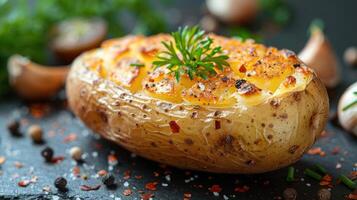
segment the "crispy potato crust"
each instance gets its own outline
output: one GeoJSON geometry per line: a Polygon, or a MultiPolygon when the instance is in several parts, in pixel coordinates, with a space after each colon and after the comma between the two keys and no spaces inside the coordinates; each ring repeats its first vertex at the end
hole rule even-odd
{"type": "Polygon", "coordinates": [[[301,63],[291,51],[268,48],[250,41],[243,43],[236,40],[213,35],[216,44],[220,44],[230,57],[230,67],[209,80],[187,80],[177,83],[163,70],[152,71],[151,63],[161,47],[160,41],[171,39],[167,34],[149,37],[132,36],[105,42],[100,49],[85,53],[74,61],[67,83],[67,91],[69,104],[75,114],[89,127],[104,137],[117,143],[131,151],[146,158],[181,168],[223,173],[259,173],[274,170],[296,162],[314,142],[325,126],[328,114],[328,100],[325,88],[312,71],[301,63]],[[129,63],[134,61],[144,63],[144,67],[136,67],[132,70],[122,70],[123,62],[129,63]],[[120,75],[113,76],[118,70],[120,75]]]}

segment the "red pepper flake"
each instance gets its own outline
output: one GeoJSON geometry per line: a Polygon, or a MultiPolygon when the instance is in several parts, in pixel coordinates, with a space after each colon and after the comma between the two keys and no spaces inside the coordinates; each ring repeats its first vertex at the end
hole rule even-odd
{"type": "Polygon", "coordinates": [[[126,180],[130,179],[131,175],[131,171],[130,170],[126,170],[124,173],[124,175],[123,179],[126,180]]]}
{"type": "Polygon", "coordinates": [[[101,170],[97,172],[98,175],[102,177],[106,175],[107,173],[107,171],[105,170],[101,170]]]}
{"type": "Polygon", "coordinates": [[[236,192],[243,193],[248,192],[250,188],[247,186],[245,185],[241,187],[237,187],[233,190],[236,192]]]}
{"type": "Polygon", "coordinates": [[[19,169],[23,167],[24,166],[21,162],[15,161],[14,164],[15,167],[19,169]]]}
{"type": "Polygon", "coordinates": [[[319,147],[313,147],[315,148],[311,148],[310,151],[309,149],[307,153],[310,155],[317,155],[324,156],[327,154],[319,147]]]}
{"type": "Polygon", "coordinates": [[[212,185],[211,188],[209,188],[211,192],[217,192],[218,193],[222,191],[222,187],[221,189],[220,185],[216,184],[214,185],[212,185]]]}
{"type": "Polygon", "coordinates": [[[75,133],[71,133],[65,137],[63,141],[64,143],[68,143],[76,140],[77,139],[77,135],[75,133]]]}
{"type": "Polygon", "coordinates": [[[63,156],[55,156],[57,157],[53,157],[51,161],[51,163],[56,164],[58,164],[63,161],[65,157],[63,156]]]}
{"type": "Polygon", "coordinates": [[[146,184],[145,187],[147,189],[153,191],[157,190],[157,184],[159,183],[155,182],[150,182],[146,184]]]}
{"type": "Polygon", "coordinates": [[[90,186],[86,185],[81,185],[80,188],[82,191],[90,191],[97,190],[102,186],[100,185],[90,186]]]}
{"type": "Polygon", "coordinates": [[[355,180],[357,179],[357,171],[352,171],[349,176],[350,179],[354,181],[355,180]]]}
{"type": "Polygon", "coordinates": [[[179,125],[174,121],[170,121],[169,123],[172,133],[179,133],[180,129],[179,125]]]}
{"type": "Polygon", "coordinates": [[[111,165],[116,165],[118,162],[118,158],[113,154],[108,155],[108,156],[107,160],[108,158],[108,163],[111,165]]]}
{"type": "Polygon", "coordinates": [[[244,73],[247,71],[246,66],[245,68],[244,64],[240,66],[239,71],[239,72],[244,73]]]}
{"type": "Polygon", "coordinates": [[[327,186],[331,188],[333,187],[332,182],[332,176],[328,175],[324,175],[326,176],[323,176],[320,182],[320,185],[323,186],[327,186]]]}
{"type": "Polygon", "coordinates": [[[130,196],[132,194],[132,190],[128,189],[126,189],[123,191],[123,195],[126,196],[130,196]]]}
{"type": "Polygon", "coordinates": [[[192,196],[192,194],[190,193],[184,193],[184,198],[182,199],[186,200],[190,200],[192,196]]]}
{"type": "Polygon", "coordinates": [[[22,187],[26,187],[32,182],[30,180],[22,180],[18,182],[18,186],[22,187]]]}
{"type": "Polygon", "coordinates": [[[157,172],[152,172],[154,173],[154,177],[159,177],[161,175],[157,172]]]}
{"type": "Polygon", "coordinates": [[[217,130],[221,128],[221,122],[217,120],[215,120],[215,129],[217,130]]]}
{"type": "Polygon", "coordinates": [[[140,175],[136,175],[135,178],[139,180],[143,178],[144,177],[140,175]]]}
{"type": "Polygon", "coordinates": [[[80,177],[80,168],[78,166],[75,166],[74,168],[73,166],[72,173],[75,177],[80,177]]]}
{"type": "Polygon", "coordinates": [[[337,146],[336,147],[335,146],[331,152],[333,155],[336,155],[340,152],[340,148],[341,147],[337,146]]]}
{"type": "Polygon", "coordinates": [[[0,156],[0,165],[4,164],[6,160],[7,159],[3,156],[0,156]]]}
{"type": "Polygon", "coordinates": [[[144,200],[148,200],[153,197],[154,197],[154,194],[150,193],[145,193],[141,195],[141,199],[144,200]]]}
{"type": "Polygon", "coordinates": [[[351,200],[357,200],[357,194],[352,194],[352,193],[348,195],[348,199],[351,200]]]}
{"type": "Polygon", "coordinates": [[[36,104],[31,104],[29,107],[29,111],[30,113],[33,117],[38,119],[43,117],[45,114],[49,112],[50,108],[51,107],[47,104],[43,104],[40,103],[36,104]]]}

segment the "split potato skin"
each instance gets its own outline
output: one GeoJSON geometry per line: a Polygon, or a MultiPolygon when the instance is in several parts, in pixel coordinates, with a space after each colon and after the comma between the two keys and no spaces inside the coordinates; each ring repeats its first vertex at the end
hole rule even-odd
{"type": "MultiPolygon", "coordinates": [[[[313,72],[306,68],[302,68],[305,74],[308,74],[304,87],[297,86],[280,93],[276,91],[272,92],[257,103],[249,104],[244,104],[237,101],[234,105],[222,106],[193,103],[185,101],[179,103],[152,97],[148,93],[138,92],[133,92],[123,86],[100,75],[85,64],[86,60],[93,57],[101,50],[100,49],[84,53],[74,61],[67,80],[67,94],[70,108],[93,131],[131,151],[145,158],[180,168],[198,170],[219,173],[260,173],[278,169],[296,162],[312,145],[324,128],[328,114],[328,99],[326,91],[323,85],[313,72]]],[[[302,65],[301,61],[295,60],[302,65]]]]}

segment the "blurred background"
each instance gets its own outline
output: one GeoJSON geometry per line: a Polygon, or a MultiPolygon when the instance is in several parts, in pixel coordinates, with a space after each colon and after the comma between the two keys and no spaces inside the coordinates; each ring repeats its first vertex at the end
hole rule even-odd
{"type": "MultiPolygon", "coordinates": [[[[327,4],[322,0],[309,1],[287,0],[191,0],[152,0],[148,1],[138,0],[44,0],[0,0],[0,97],[14,94],[9,85],[9,77],[7,68],[9,57],[16,54],[23,56],[43,66],[66,65],[70,64],[73,59],[82,52],[100,45],[103,40],[128,34],[140,34],[149,35],[161,32],[168,32],[176,30],[178,26],[189,25],[199,25],[208,32],[216,32],[228,36],[237,37],[243,40],[250,38],[268,45],[291,49],[298,53],[305,45],[309,37],[311,26],[317,27],[326,33],[331,42],[332,54],[337,52],[336,63],[341,63],[346,49],[351,46],[356,45],[355,26],[346,23],[345,19],[351,19],[356,18],[353,10],[356,6],[356,2],[352,0],[342,2],[332,1],[327,4]]],[[[352,62],[357,50],[352,48],[350,55],[352,62]]],[[[346,73],[350,80],[356,74],[346,73]]]]}

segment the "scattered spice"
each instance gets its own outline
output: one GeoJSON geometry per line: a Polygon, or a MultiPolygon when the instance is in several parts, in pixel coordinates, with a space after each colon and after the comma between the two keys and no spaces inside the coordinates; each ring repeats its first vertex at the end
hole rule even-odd
{"type": "Polygon", "coordinates": [[[100,172],[99,170],[97,174],[102,177],[106,175],[107,173],[107,171],[105,170],[100,170],[100,172]]]}
{"type": "Polygon", "coordinates": [[[16,136],[20,136],[22,135],[20,131],[20,124],[19,120],[13,120],[9,122],[7,126],[7,128],[11,135],[16,136]]]}
{"type": "Polygon", "coordinates": [[[146,184],[145,187],[147,189],[152,191],[156,191],[157,189],[157,184],[159,183],[155,182],[150,182],[146,184]]]}
{"type": "Polygon", "coordinates": [[[327,154],[319,147],[313,147],[315,148],[311,148],[310,151],[309,149],[307,153],[310,155],[317,155],[324,156],[327,154]]]}
{"type": "Polygon", "coordinates": [[[293,188],[286,188],[283,192],[283,194],[284,200],[296,200],[297,198],[297,191],[293,188]]]}
{"type": "Polygon", "coordinates": [[[331,194],[330,190],[323,188],[324,189],[320,189],[317,194],[317,196],[318,200],[330,200],[331,198],[331,194]]]}
{"type": "Polygon", "coordinates": [[[239,193],[243,193],[248,192],[250,188],[247,186],[246,185],[239,187],[235,187],[234,191],[239,193]]]}
{"type": "Polygon", "coordinates": [[[34,143],[39,143],[43,142],[43,133],[42,128],[38,125],[31,125],[28,129],[27,135],[28,134],[30,136],[34,143]]]}
{"type": "Polygon", "coordinates": [[[22,187],[26,187],[32,182],[30,180],[22,180],[18,182],[18,186],[22,187]]]}
{"type": "Polygon", "coordinates": [[[68,143],[76,140],[77,139],[77,135],[75,133],[71,133],[65,137],[63,141],[64,143],[68,143]]]}
{"type": "Polygon", "coordinates": [[[132,194],[132,190],[128,189],[126,189],[123,191],[123,195],[126,196],[130,196],[132,194]]]}
{"type": "Polygon", "coordinates": [[[179,125],[174,121],[170,121],[169,124],[169,125],[171,129],[172,133],[179,133],[180,129],[179,125]]]}
{"type": "Polygon", "coordinates": [[[217,192],[218,193],[222,191],[222,188],[219,186],[221,185],[215,184],[211,186],[210,189],[211,192],[217,192]]]}
{"type": "Polygon", "coordinates": [[[53,149],[49,147],[45,147],[41,152],[42,157],[44,158],[46,162],[51,162],[53,158],[54,153],[53,149]]]}
{"type": "Polygon", "coordinates": [[[59,177],[57,178],[56,178],[54,182],[54,186],[59,190],[61,191],[65,191],[66,189],[67,184],[67,180],[63,177],[59,177]]]}
{"type": "Polygon", "coordinates": [[[90,186],[88,185],[81,185],[80,188],[82,191],[92,191],[100,189],[101,185],[90,186]]]}
{"type": "Polygon", "coordinates": [[[0,165],[4,164],[6,160],[7,159],[3,156],[0,156],[0,165]]]}
{"type": "Polygon", "coordinates": [[[74,159],[75,161],[79,161],[82,160],[82,152],[81,148],[76,146],[77,147],[72,147],[69,152],[70,152],[70,154],[73,160],[74,159]]]}
{"type": "Polygon", "coordinates": [[[112,174],[105,174],[102,179],[102,183],[108,187],[115,185],[115,176],[112,174]]]}
{"type": "Polygon", "coordinates": [[[141,195],[141,199],[144,200],[148,200],[154,197],[154,194],[150,193],[145,193],[141,195]]]}
{"type": "Polygon", "coordinates": [[[108,164],[111,165],[116,165],[118,162],[118,160],[116,156],[114,155],[116,154],[109,154],[107,160],[108,160],[108,164]]]}
{"type": "Polygon", "coordinates": [[[15,167],[19,169],[23,167],[24,166],[21,162],[15,161],[14,163],[15,167]]]}
{"type": "Polygon", "coordinates": [[[80,177],[80,168],[78,166],[74,166],[76,167],[73,167],[72,172],[73,176],[78,177],[80,177]]]}
{"type": "Polygon", "coordinates": [[[327,186],[331,188],[333,187],[332,182],[332,176],[326,174],[325,177],[324,175],[320,181],[320,185],[323,186],[327,186]]]}

